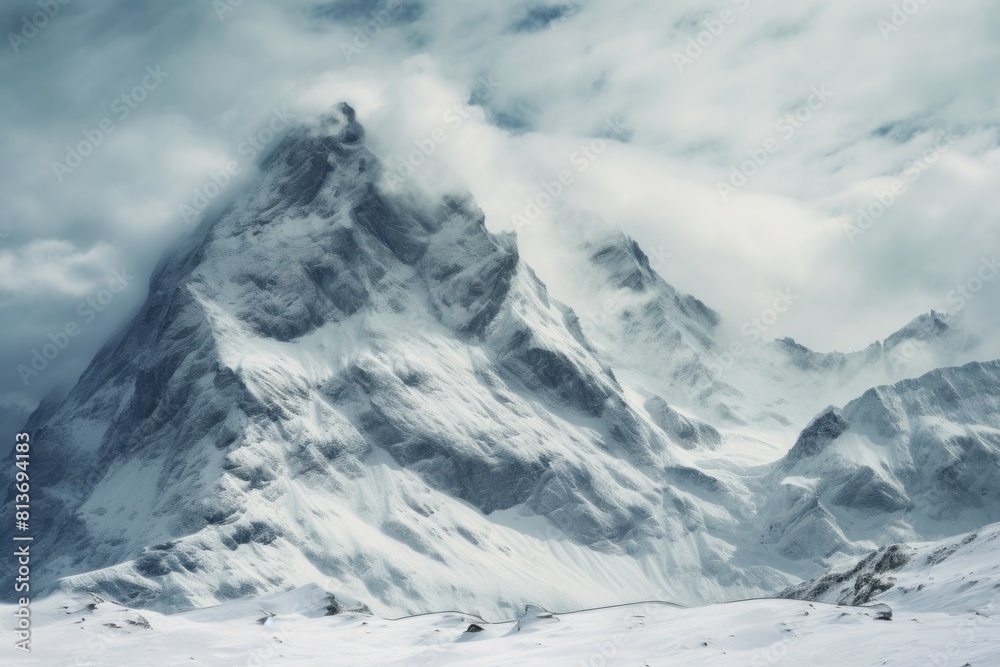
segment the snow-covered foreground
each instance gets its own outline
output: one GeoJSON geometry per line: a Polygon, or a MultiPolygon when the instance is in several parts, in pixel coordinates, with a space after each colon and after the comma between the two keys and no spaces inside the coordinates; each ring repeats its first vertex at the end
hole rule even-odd
{"type": "Polygon", "coordinates": [[[871,609],[784,599],[754,600],[687,609],[655,601],[551,616],[535,607],[518,621],[489,624],[470,614],[443,613],[389,620],[353,612],[324,617],[326,600],[318,588],[307,587],[287,594],[168,616],[101,601],[92,608],[88,599],[53,596],[37,604],[32,654],[20,657],[5,645],[2,664],[47,665],[379,665],[573,665],[625,665],[637,667],[663,665],[970,665],[977,667],[1000,664],[1000,617],[990,618],[988,611],[955,613],[909,612],[897,607],[893,621],[877,620],[871,609]],[[468,632],[474,623],[483,630],[468,632]]]}
{"type": "MultiPolygon", "coordinates": [[[[0,655],[2,665],[363,665],[382,666],[565,665],[569,666],[750,665],[862,666],[866,665],[986,667],[1000,664],[1000,523],[972,533],[935,542],[885,547],[788,593],[827,600],[760,599],[688,608],[659,601],[553,614],[536,607],[527,608],[516,621],[490,623],[471,613],[445,612],[388,620],[357,611],[361,605],[316,586],[170,615],[130,608],[95,596],[58,592],[33,603],[32,654],[17,653],[8,642],[0,655]],[[892,620],[878,620],[875,604],[888,603],[894,612],[892,620]],[[836,605],[833,601],[863,600],[868,606],[836,605]]],[[[0,609],[9,618],[9,605],[0,609]]]]}

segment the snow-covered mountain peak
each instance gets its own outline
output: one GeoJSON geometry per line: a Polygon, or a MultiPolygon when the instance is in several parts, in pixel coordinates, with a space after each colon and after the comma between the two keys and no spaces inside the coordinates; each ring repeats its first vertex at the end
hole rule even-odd
{"type": "Polygon", "coordinates": [[[801,433],[795,444],[782,461],[783,467],[790,468],[804,458],[816,456],[830,443],[850,428],[850,424],[844,419],[841,409],[830,406],[812,420],[809,424],[801,433]]]}
{"type": "MultiPolygon", "coordinates": [[[[348,595],[389,612],[456,606],[460,600],[494,615],[520,604],[529,593],[545,603],[601,603],[656,582],[667,597],[689,600],[772,589],[788,579],[768,567],[738,565],[733,557],[742,506],[720,483],[690,467],[690,444],[718,445],[718,431],[666,409],[648,410],[646,398],[622,384],[580,326],[576,313],[556,300],[519,256],[513,236],[490,234],[471,199],[382,191],[379,165],[349,109],[341,106],[312,126],[293,128],[263,162],[260,176],[235,203],[160,263],[147,301],[132,323],[106,347],[54,415],[37,415],[30,427],[63,455],[40,462],[52,483],[40,502],[54,559],[42,579],[65,575],[64,586],[102,591],[133,602],[175,610],[337,577],[348,595]],[[589,585],[561,585],[526,573],[541,563],[589,585]],[[699,575],[668,580],[674,567],[699,575]],[[617,569],[621,578],[611,588],[604,576],[617,569]],[[708,524],[722,530],[709,538],[708,524]]],[[[632,244],[626,257],[658,291],[666,289],[632,244]]]]}
{"type": "Polygon", "coordinates": [[[787,541],[808,516],[825,526],[824,530],[810,529],[816,536],[826,536],[795,547],[797,555],[807,552],[824,559],[839,551],[849,553],[864,545],[884,544],[888,541],[943,537],[959,530],[969,530],[1000,519],[1000,493],[995,482],[1000,471],[1000,360],[933,370],[920,377],[872,388],[840,409],[829,408],[809,424],[790,451],[771,473],[771,483],[786,486],[789,496],[770,500],[768,514],[781,518],[768,529],[779,541],[787,541]]]}
{"type": "Polygon", "coordinates": [[[334,579],[341,593],[387,615],[459,607],[502,618],[527,602],[566,608],[658,597],[688,603],[776,592],[837,554],[856,553],[883,537],[934,534],[945,512],[970,520],[993,517],[993,496],[986,486],[992,466],[996,407],[976,393],[995,391],[995,367],[952,369],[897,385],[878,344],[859,354],[817,353],[790,343],[741,343],[740,328],[662,278],[665,268],[619,231],[581,233],[560,249],[571,269],[548,287],[522,258],[513,234],[491,234],[471,196],[434,196],[413,186],[384,188],[380,164],[350,106],[340,105],[311,124],[292,128],[262,163],[260,175],[235,202],[164,257],[151,279],[148,300],[125,330],[108,342],[63,402],[38,410],[27,427],[47,448],[32,461],[47,485],[37,499],[41,549],[52,556],[38,572],[40,582],[167,610],[204,606],[334,579]],[[816,411],[862,394],[840,410],[816,411]],[[920,474],[924,456],[937,478],[920,474]],[[955,464],[970,455],[979,467],[955,464]]]}
{"type": "Polygon", "coordinates": [[[334,138],[338,145],[349,147],[359,147],[363,145],[365,135],[363,127],[356,119],[356,113],[352,106],[345,101],[331,107],[327,111],[320,115],[317,123],[305,126],[304,130],[313,136],[334,138]]]}

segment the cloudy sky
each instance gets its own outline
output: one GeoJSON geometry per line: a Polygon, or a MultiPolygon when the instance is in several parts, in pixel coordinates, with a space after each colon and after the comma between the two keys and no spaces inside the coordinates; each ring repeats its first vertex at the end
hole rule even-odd
{"type": "Polygon", "coordinates": [[[471,189],[493,230],[518,230],[523,255],[554,286],[561,279],[554,253],[560,220],[581,214],[622,228],[642,244],[670,283],[699,297],[736,325],[770,305],[775,290],[790,290],[800,298],[772,331],[819,350],[855,350],[894,331],[922,311],[956,309],[948,294],[961,285],[977,289],[962,309],[968,321],[991,332],[1000,309],[1000,281],[976,282],[995,273],[990,261],[1000,249],[1000,104],[996,80],[1000,64],[1000,5],[986,0],[946,3],[937,0],[820,2],[596,0],[555,3],[438,0],[338,1],[182,0],[175,2],[17,0],[0,7],[0,150],[0,306],[4,322],[0,352],[0,427],[10,433],[43,396],[76,379],[102,343],[139,307],[153,266],[165,249],[189,229],[188,221],[205,192],[216,205],[235,195],[274,139],[267,131],[346,99],[358,110],[373,149],[398,171],[432,151],[414,176],[430,187],[471,189]],[[65,345],[36,376],[18,372],[51,340],[65,345]],[[539,196],[565,170],[573,179],[554,199],[539,196]],[[232,182],[213,190],[221,171],[236,164],[232,182]]]}

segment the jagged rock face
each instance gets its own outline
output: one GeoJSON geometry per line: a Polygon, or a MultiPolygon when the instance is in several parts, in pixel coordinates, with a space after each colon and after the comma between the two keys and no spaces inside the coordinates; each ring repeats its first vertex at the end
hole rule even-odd
{"type": "Polygon", "coordinates": [[[680,292],[666,282],[651,266],[649,259],[636,243],[620,232],[588,233],[567,221],[564,241],[580,265],[571,272],[573,284],[566,291],[580,318],[581,328],[618,375],[625,375],[649,394],[660,394],[671,404],[677,404],[704,420],[726,424],[746,424],[762,415],[746,405],[747,396],[711,371],[717,358],[724,351],[725,335],[721,330],[719,315],[695,297],[680,292]]]}
{"type": "Polygon", "coordinates": [[[664,282],[635,243],[620,233],[584,242],[581,290],[609,308],[582,313],[556,300],[521,258],[513,236],[488,233],[482,213],[466,195],[436,198],[405,188],[388,191],[381,186],[381,170],[350,107],[342,104],[313,124],[293,129],[263,162],[261,176],[238,201],[167,254],[151,277],[149,297],[130,325],[104,347],[62,405],[41,407],[28,424],[36,449],[38,549],[48,555],[38,579],[171,611],[318,582],[385,615],[460,607],[503,618],[529,601],[567,609],[655,597],[691,603],[776,592],[830,555],[861,550],[868,539],[932,532],[947,522],[996,516],[997,364],[972,365],[873,390],[839,410],[827,410],[809,425],[784,461],[738,461],[741,447],[762,444],[724,427],[788,429],[801,411],[866,378],[870,361],[884,377],[882,345],[851,355],[822,355],[788,342],[748,350],[722,377],[711,371],[733,335],[713,310],[664,282]]]}
{"type": "Polygon", "coordinates": [[[890,544],[871,551],[853,562],[833,568],[819,576],[790,587],[781,593],[782,597],[846,604],[885,603],[894,608],[905,608],[913,611],[931,609],[938,613],[957,614],[971,613],[987,617],[999,586],[996,549],[1000,538],[1000,524],[993,523],[980,528],[976,531],[931,542],[890,544]]]}
{"type": "MultiPolygon", "coordinates": [[[[892,539],[942,536],[1000,519],[1000,370],[1000,362],[976,363],[956,368],[939,369],[913,379],[871,389],[842,409],[825,410],[802,433],[797,443],[771,474],[771,484],[784,486],[794,499],[771,500],[770,513],[779,517],[777,534],[782,537],[807,515],[821,510],[828,525],[840,527],[855,540],[868,540],[878,543],[892,539]],[[810,504],[808,509],[790,511],[794,502],[810,504]]],[[[847,546],[848,539],[833,536],[828,540],[814,540],[811,556],[824,557],[847,546]]]]}
{"type": "Polygon", "coordinates": [[[783,462],[783,467],[790,468],[797,462],[805,458],[813,457],[820,453],[827,445],[849,429],[849,424],[843,419],[841,411],[832,406],[815,418],[802,432],[793,447],[786,456],[783,462]]]}
{"type": "MultiPolygon", "coordinates": [[[[826,404],[843,404],[871,387],[924,373],[941,365],[970,361],[976,340],[962,329],[959,318],[945,318],[939,313],[921,315],[882,342],[876,342],[857,352],[815,352],[789,338],[772,341],[750,320],[741,325],[727,321],[695,297],[680,292],[664,280],[654,267],[669,268],[669,256],[658,252],[654,263],[634,242],[619,231],[606,230],[599,220],[567,216],[559,219],[553,242],[560,244],[558,272],[550,271],[554,289],[579,315],[581,328],[620,379],[649,397],[659,396],[678,412],[721,429],[755,430],[773,439],[791,437],[826,404]]],[[[775,295],[781,311],[797,308],[798,296],[786,290],[775,295]]],[[[766,307],[760,317],[768,321],[766,307]]]]}
{"type": "Polygon", "coordinates": [[[917,550],[906,545],[894,544],[879,549],[862,558],[850,569],[830,573],[811,581],[789,588],[782,592],[781,597],[826,601],[834,601],[838,604],[859,605],[868,604],[895,585],[896,579],[890,574],[906,565],[913,557],[917,550]]]}
{"type": "Polygon", "coordinates": [[[722,440],[721,434],[713,427],[695,419],[684,416],[669,406],[661,397],[655,395],[646,400],[644,407],[655,424],[685,448],[692,449],[700,446],[712,449],[718,448],[722,440]]]}
{"type": "MultiPolygon", "coordinates": [[[[674,461],[694,441],[718,444],[719,433],[703,423],[656,421],[619,381],[585,336],[573,311],[556,301],[519,257],[513,236],[487,233],[482,213],[466,198],[433,200],[417,192],[388,194],[380,188],[380,164],[366,148],[352,109],[344,104],[315,125],[294,129],[265,161],[259,181],[218,219],[207,221],[156,268],[145,305],[125,331],[105,347],[55,414],[38,413],[29,428],[57,455],[43,461],[46,552],[58,556],[40,576],[72,575],[64,585],[97,590],[134,603],[176,609],[332,578],[340,590],[392,613],[466,605],[499,614],[528,599],[569,606],[634,596],[655,585],[669,596],[688,600],[772,589],[788,579],[767,567],[739,568],[732,559],[740,519],[719,503],[741,506],[730,491],[674,461]],[[518,516],[534,521],[531,531],[507,527],[518,516]],[[555,551],[539,539],[565,543],[555,551]]],[[[708,328],[715,316],[694,301],[677,303],[708,328]]]]}

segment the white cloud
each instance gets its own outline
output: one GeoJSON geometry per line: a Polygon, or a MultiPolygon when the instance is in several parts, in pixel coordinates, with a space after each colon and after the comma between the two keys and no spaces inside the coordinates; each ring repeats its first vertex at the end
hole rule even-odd
{"type": "MultiPolygon", "coordinates": [[[[803,297],[776,332],[820,349],[856,348],[887,334],[921,311],[944,307],[945,294],[998,243],[1000,109],[995,100],[1000,5],[982,0],[956,5],[929,2],[886,40],[876,22],[892,13],[891,2],[802,3],[781,7],[750,0],[716,3],[590,0],[543,29],[517,32],[532,6],[445,1],[405,3],[349,61],[344,50],[385,3],[242,3],[220,21],[210,5],[70,4],[21,53],[0,55],[0,145],[10,158],[0,167],[0,272],[54,310],[38,321],[59,320],[64,294],[84,287],[77,277],[103,253],[129,259],[143,281],[162,250],[185,229],[177,208],[266,121],[276,104],[304,117],[344,98],[355,105],[380,156],[404,156],[438,127],[448,135],[416,177],[427,185],[464,183],[473,190],[494,229],[509,229],[511,214],[570,163],[574,151],[615,117],[627,130],[628,143],[613,143],[560,198],[556,210],[586,210],[621,226],[649,249],[668,248],[673,256],[664,277],[738,322],[759,311],[773,289],[790,287],[803,297]],[[159,64],[170,74],[62,184],[53,176],[51,162],[107,115],[114,100],[141,80],[145,67],[159,64]],[[960,137],[854,245],[846,241],[842,226],[942,130],[960,137]],[[720,199],[715,186],[775,132],[775,123],[807,101],[814,85],[834,92],[727,202],[720,199]],[[36,251],[42,242],[70,249],[59,268],[30,268],[19,278],[8,262],[36,251]],[[675,57],[726,9],[734,19],[679,73],[675,57]],[[453,128],[443,119],[448,110],[469,101],[486,100],[453,128]],[[473,92],[485,76],[498,83],[489,96],[473,92]]],[[[524,254],[550,282],[558,282],[558,266],[542,225],[522,231],[524,254]]],[[[968,305],[972,321],[1000,311],[999,284],[968,305]]],[[[126,309],[102,325],[106,334],[126,316],[126,309]]],[[[19,350],[36,331],[9,342],[19,350]]],[[[95,351],[80,345],[81,360],[95,351]]]]}
{"type": "Polygon", "coordinates": [[[71,242],[64,240],[35,240],[17,248],[0,250],[0,298],[5,305],[16,306],[42,299],[57,299],[87,295],[104,282],[109,271],[120,267],[121,258],[110,244],[100,242],[85,250],[77,249],[71,242]]]}

